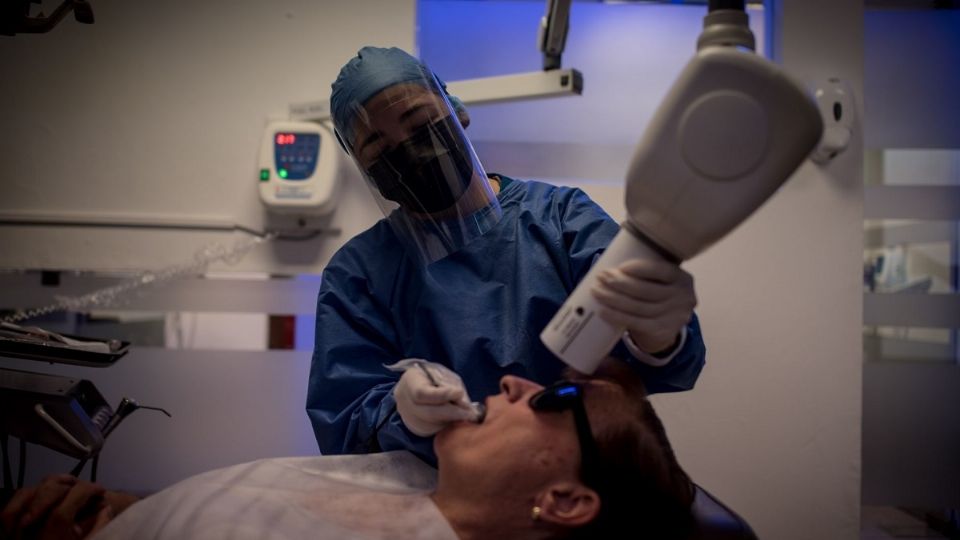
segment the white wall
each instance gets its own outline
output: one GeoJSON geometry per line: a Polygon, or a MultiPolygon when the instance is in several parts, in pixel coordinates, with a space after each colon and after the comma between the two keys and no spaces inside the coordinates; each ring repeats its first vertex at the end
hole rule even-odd
{"type": "MultiPolygon", "coordinates": [[[[694,479],[746,517],[762,539],[857,538],[859,534],[861,368],[862,136],[859,130],[850,149],[824,170],[807,162],[770,202],[729,237],[685,266],[696,278],[708,363],[694,391],[654,398],[681,461],[694,479]]],[[[692,53],[705,7],[574,3],[564,65],[584,71],[585,96],[537,103],[473,108],[470,133],[487,170],[522,177],[550,178],[581,186],[615,217],[622,217],[622,173],[639,134],[681,66],[692,53]]],[[[532,47],[541,6],[534,2],[425,2],[420,17],[422,54],[441,76],[451,79],[539,69],[539,58],[532,47]]],[[[862,4],[856,1],[775,1],[771,18],[779,57],[790,72],[805,82],[829,76],[842,76],[862,96],[862,4]],[[816,16],[817,8],[829,8],[830,17],[816,16]]]]}
{"type": "MultiPolygon", "coordinates": [[[[7,215],[187,221],[216,221],[262,229],[264,214],[257,197],[257,153],[267,118],[285,116],[288,103],[326,98],[340,66],[365,44],[394,45],[411,50],[414,44],[414,1],[297,0],[225,2],[175,1],[152,3],[100,0],[93,5],[97,23],[83,26],[69,18],[49,33],[0,39],[0,69],[5,75],[0,106],[0,125],[4,125],[4,144],[0,145],[0,219],[7,215]]],[[[232,242],[238,233],[15,227],[0,226],[0,268],[50,268],[110,270],[158,268],[191,260],[195,251],[213,242],[232,242]]],[[[230,270],[252,270],[278,273],[319,272],[326,260],[349,237],[372,224],[379,214],[370,210],[369,194],[348,168],[345,194],[330,227],[343,229],[339,236],[305,243],[277,243],[259,247],[230,270]]]]}
{"type": "MultiPolygon", "coordinates": [[[[804,453],[802,461],[785,460],[794,468],[788,488],[805,489],[803,504],[811,503],[808,513],[794,513],[790,524],[814,537],[856,537],[859,521],[862,370],[861,330],[862,316],[861,286],[863,173],[864,19],[863,3],[850,0],[841,2],[784,0],[780,2],[782,37],[780,52],[784,64],[806,80],[838,76],[851,84],[857,107],[856,131],[849,149],[825,170],[810,167],[799,178],[806,182],[807,204],[798,209],[797,218],[809,224],[800,238],[790,242],[794,255],[780,261],[797,300],[798,319],[789,348],[796,351],[791,363],[797,371],[784,378],[784,389],[791,388],[797,401],[793,409],[803,411],[809,432],[793,437],[784,449],[795,448],[804,453]]],[[[786,429],[799,429],[787,419],[786,429]]],[[[789,511],[784,505],[778,510],[789,511]]]]}

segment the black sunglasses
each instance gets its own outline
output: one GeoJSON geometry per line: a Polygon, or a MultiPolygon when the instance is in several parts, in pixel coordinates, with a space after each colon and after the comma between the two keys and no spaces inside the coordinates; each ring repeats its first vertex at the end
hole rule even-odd
{"type": "Polygon", "coordinates": [[[574,419],[581,452],[581,473],[585,484],[595,489],[599,489],[599,477],[598,472],[599,458],[595,440],[592,433],[583,400],[583,386],[579,383],[568,381],[559,381],[545,388],[531,397],[528,403],[533,411],[554,412],[561,412],[569,409],[573,411],[574,419]]]}

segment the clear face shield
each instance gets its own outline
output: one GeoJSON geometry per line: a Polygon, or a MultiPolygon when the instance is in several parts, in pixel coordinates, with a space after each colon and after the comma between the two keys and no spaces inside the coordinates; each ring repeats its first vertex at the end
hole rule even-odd
{"type": "Polygon", "coordinates": [[[352,120],[338,136],[366,179],[377,203],[414,260],[426,265],[452,254],[492,228],[502,216],[501,209],[484,171],[443,89],[429,70],[423,69],[421,79],[399,83],[385,88],[362,103],[348,103],[352,120]]]}

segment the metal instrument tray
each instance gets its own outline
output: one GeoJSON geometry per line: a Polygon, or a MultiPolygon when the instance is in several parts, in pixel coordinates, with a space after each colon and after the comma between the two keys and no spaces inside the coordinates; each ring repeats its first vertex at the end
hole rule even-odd
{"type": "MultiPolygon", "coordinates": [[[[78,365],[92,367],[105,367],[110,366],[129,351],[130,342],[122,341],[117,349],[106,353],[78,349],[56,341],[47,341],[39,342],[35,340],[0,336],[0,356],[19,358],[56,363],[78,365]]],[[[89,337],[61,334],[66,337],[80,341],[97,342],[105,341],[89,337]]]]}

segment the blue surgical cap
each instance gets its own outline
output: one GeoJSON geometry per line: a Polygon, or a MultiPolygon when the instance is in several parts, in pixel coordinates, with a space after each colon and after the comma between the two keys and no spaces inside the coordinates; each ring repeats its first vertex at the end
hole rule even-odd
{"type": "MultiPolygon", "coordinates": [[[[342,144],[351,144],[354,136],[352,129],[356,105],[362,105],[385,88],[401,83],[418,82],[425,83],[435,76],[431,70],[417,59],[398,48],[381,48],[368,46],[363,48],[342,67],[337,78],[333,84],[330,102],[330,109],[335,128],[342,139],[342,144]]],[[[448,94],[448,99],[457,112],[465,108],[460,100],[448,94]]],[[[437,77],[438,83],[446,93],[445,84],[437,77]]]]}

